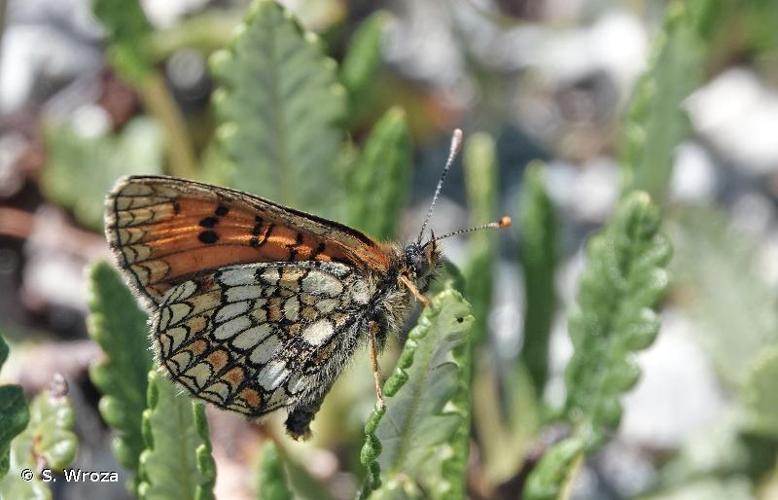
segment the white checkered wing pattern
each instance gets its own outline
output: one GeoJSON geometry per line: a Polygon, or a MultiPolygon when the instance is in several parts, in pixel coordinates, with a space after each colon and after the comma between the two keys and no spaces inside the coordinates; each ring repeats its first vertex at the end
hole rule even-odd
{"type": "Polygon", "coordinates": [[[171,377],[195,396],[226,409],[257,417],[279,408],[317,400],[329,389],[329,385],[356,348],[360,332],[364,331],[368,306],[375,290],[369,280],[349,265],[336,262],[301,261],[245,264],[226,267],[187,280],[168,291],[154,315],[152,329],[157,356],[171,377]]]}

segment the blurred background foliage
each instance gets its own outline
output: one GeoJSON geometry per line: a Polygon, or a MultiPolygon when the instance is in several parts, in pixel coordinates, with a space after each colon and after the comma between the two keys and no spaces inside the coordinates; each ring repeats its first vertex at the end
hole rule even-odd
{"type": "Polygon", "coordinates": [[[778,310],[778,29],[778,1],[717,0],[611,2],[460,0],[366,2],[357,0],[1,0],[2,48],[0,55],[0,335],[0,476],[0,492],[10,498],[354,498],[695,498],[778,499],[778,310]],[[111,268],[101,230],[103,196],[120,174],[163,173],[231,186],[350,224],[379,239],[404,241],[417,235],[456,126],[466,131],[462,160],[451,172],[431,225],[437,234],[511,214],[515,228],[445,240],[444,252],[453,263],[436,285],[434,305],[389,344],[381,362],[388,377],[386,412],[377,411],[366,353],[359,353],[328,396],[306,444],[284,439],[277,417],[262,427],[190,401],[152,368],[144,314],[111,268]],[[119,471],[119,483],[23,482],[19,473],[25,468],[67,469],[119,471]]]}

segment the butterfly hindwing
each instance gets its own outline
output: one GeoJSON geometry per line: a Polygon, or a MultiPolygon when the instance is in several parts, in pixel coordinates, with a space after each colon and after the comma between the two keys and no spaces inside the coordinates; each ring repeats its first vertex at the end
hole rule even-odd
{"type": "Polygon", "coordinates": [[[282,206],[261,198],[237,191],[180,179],[158,176],[134,176],[120,179],[106,200],[106,235],[123,273],[149,308],[154,309],[170,288],[197,275],[211,273],[222,267],[245,263],[261,262],[334,261],[379,272],[385,271],[389,265],[389,255],[384,247],[361,233],[340,224],[282,206]]]}
{"type": "Polygon", "coordinates": [[[368,278],[354,267],[334,262],[303,261],[259,263],[231,266],[182,282],[166,293],[153,317],[152,333],[159,360],[173,378],[195,396],[230,410],[256,418],[281,407],[300,408],[316,407],[356,347],[358,337],[364,328],[366,306],[374,291],[368,278]]]}

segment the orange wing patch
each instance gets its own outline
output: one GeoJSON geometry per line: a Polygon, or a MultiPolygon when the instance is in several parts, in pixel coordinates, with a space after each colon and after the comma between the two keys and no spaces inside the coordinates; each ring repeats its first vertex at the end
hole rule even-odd
{"type": "Polygon", "coordinates": [[[387,271],[392,255],[392,248],[381,244],[348,227],[275,204],[267,200],[236,191],[168,177],[140,176],[120,179],[106,200],[106,236],[123,271],[151,307],[158,305],[167,290],[190,277],[230,265],[255,262],[298,261],[340,261],[379,272],[387,271]]]}

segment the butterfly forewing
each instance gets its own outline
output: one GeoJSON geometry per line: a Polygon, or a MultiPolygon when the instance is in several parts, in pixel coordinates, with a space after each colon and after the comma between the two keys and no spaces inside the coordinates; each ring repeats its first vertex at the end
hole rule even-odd
{"type": "Polygon", "coordinates": [[[171,287],[196,275],[211,272],[229,265],[258,262],[334,261],[376,272],[385,272],[391,262],[386,248],[357,231],[337,223],[281,206],[267,200],[237,191],[174,178],[155,176],[126,177],[119,181],[106,200],[106,235],[124,274],[150,308],[154,308],[171,287]]]}
{"type": "Polygon", "coordinates": [[[256,417],[282,407],[309,400],[327,391],[333,378],[356,348],[357,336],[364,327],[366,306],[373,292],[373,285],[352,266],[333,262],[302,261],[293,263],[277,262],[230,266],[180,283],[166,294],[154,315],[152,329],[160,362],[174,379],[196,396],[224,408],[256,417]]]}

